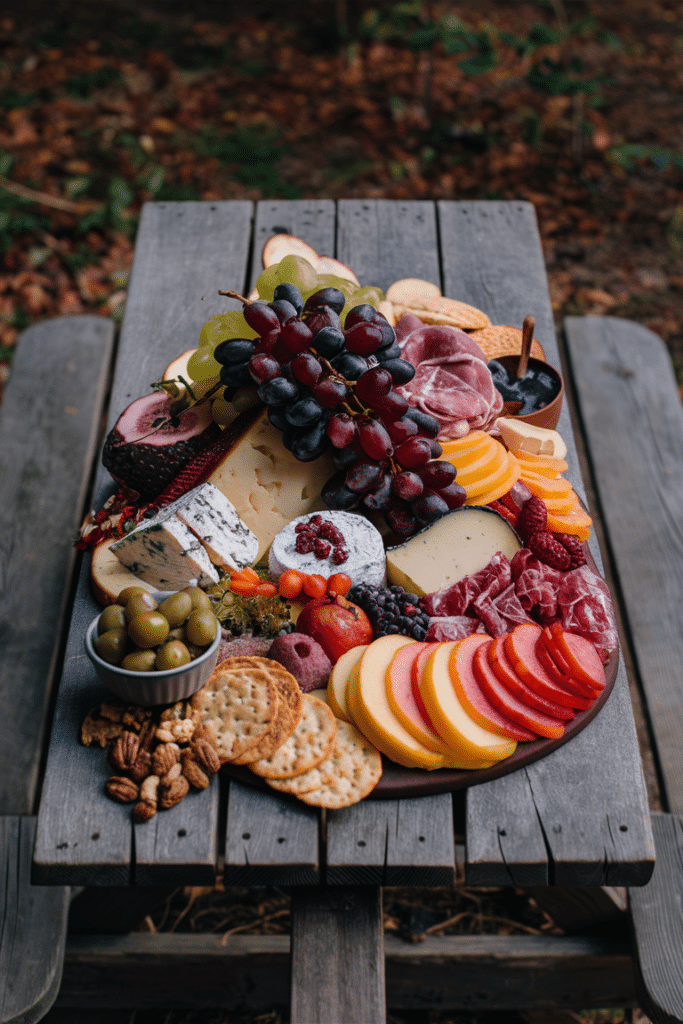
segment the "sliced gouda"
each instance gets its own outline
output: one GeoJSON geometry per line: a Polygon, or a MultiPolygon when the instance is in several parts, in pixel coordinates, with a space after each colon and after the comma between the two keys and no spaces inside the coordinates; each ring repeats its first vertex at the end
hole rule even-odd
{"type": "Polygon", "coordinates": [[[438,646],[431,655],[420,678],[420,692],[431,719],[436,729],[454,751],[465,757],[487,759],[492,765],[509,756],[516,749],[517,741],[495,734],[476,723],[466,712],[457,695],[450,675],[449,664],[452,651],[457,641],[446,641],[438,646]]]}
{"type": "Polygon", "coordinates": [[[361,655],[366,649],[368,645],[358,645],[343,653],[333,667],[328,681],[327,694],[327,702],[333,711],[336,717],[344,721],[351,722],[351,718],[347,705],[346,695],[348,682],[352,671],[360,660],[361,655]]]}
{"type": "Polygon", "coordinates": [[[371,743],[392,760],[404,766],[430,770],[443,767],[444,757],[428,749],[410,734],[395,716],[388,702],[385,683],[386,673],[395,652],[402,646],[414,642],[412,638],[391,635],[381,637],[372,642],[361,656],[359,672],[350,678],[347,694],[347,704],[355,724],[371,743]]]}
{"type": "Polygon", "coordinates": [[[259,544],[258,561],[263,557],[274,537],[295,517],[324,508],[320,495],[322,487],[335,471],[331,458],[327,453],[309,463],[299,462],[282,444],[282,433],[270,423],[265,410],[257,411],[250,410],[228,427],[236,436],[231,450],[208,478],[233,504],[239,517],[257,537],[259,544]]]}
{"type": "Polygon", "coordinates": [[[387,577],[391,585],[399,585],[409,592],[420,597],[449,585],[485,567],[496,552],[501,551],[511,560],[522,544],[509,523],[494,510],[476,506],[468,506],[450,512],[398,546],[387,549],[387,577]]]}

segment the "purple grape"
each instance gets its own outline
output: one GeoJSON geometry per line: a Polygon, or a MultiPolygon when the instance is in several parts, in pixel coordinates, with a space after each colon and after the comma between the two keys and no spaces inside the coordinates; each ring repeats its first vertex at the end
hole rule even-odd
{"type": "Polygon", "coordinates": [[[284,300],[276,300],[268,304],[272,310],[276,313],[279,323],[284,324],[292,319],[297,317],[297,311],[294,305],[288,301],[284,300]]]}
{"type": "Polygon", "coordinates": [[[324,408],[335,409],[344,401],[347,396],[348,390],[346,385],[341,381],[329,376],[318,381],[311,389],[314,396],[324,408]]]}
{"type": "Polygon", "coordinates": [[[345,448],[333,449],[331,454],[333,463],[337,469],[345,471],[358,460],[365,456],[360,446],[357,435],[345,448]]]}
{"type": "Polygon", "coordinates": [[[379,461],[392,455],[394,450],[391,439],[384,426],[377,420],[364,419],[358,423],[358,436],[361,447],[365,453],[371,458],[379,461]]]}
{"type": "Polygon", "coordinates": [[[466,504],[467,497],[467,493],[465,489],[455,481],[446,487],[439,488],[437,492],[440,497],[446,502],[450,511],[461,507],[466,504]]]}
{"type": "Polygon", "coordinates": [[[321,497],[324,503],[328,508],[338,510],[350,510],[354,508],[358,505],[360,499],[359,495],[349,490],[344,481],[345,474],[342,472],[338,472],[329,479],[323,487],[321,493],[321,497]]]}
{"type": "Polygon", "coordinates": [[[252,341],[247,339],[233,338],[219,343],[214,350],[214,358],[221,364],[227,366],[232,366],[247,362],[253,354],[255,346],[252,341]]]}
{"type": "Polygon", "coordinates": [[[327,306],[334,310],[337,314],[341,313],[344,307],[346,299],[344,293],[339,289],[333,287],[321,288],[307,298],[304,308],[306,312],[314,310],[322,306],[327,306]]]}
{"type": "Polygon", "coordinates": [[[298,388],[296,384],[292,383],[282,376],[269,380],[258,389],[258,396],[268,405],[281,405],[295,400],[298,395],[298,388]]]}
{"type": "Polygon", "coordinates": [[[382,366],[390,372],[395,385],[399,386],[407,383],[414,378],[416,370],[411,363],[404,359],[399,358],[395,358],[387,361],[382,361],[382,366]]]}
{"type": "Polygon", "coordinates": [[[395,453],[395,457],[398,463],[404,468],[415,469],[425,465],[432,458],[430,445],[428,439],[419,437],[413,437],[404,442],[397,447],[395,453]]]}
{"type": "Polygon", "coordinates": [[[313,340],[313,336],[309,327],[300,318],[296,317],[283,324],[281,331],[281,339],[290,351],[297,353],[306,350],[313,340]]]}
{"type": "Polygon", "coordinates": [[[282,283],[275,287],[273,296],[274,300],[284,300],[288,302],[293,306],[299,315],[304,307],[304,301],[300,289],[295,285],[291,283],[282,283]]]}
{"type": "Polygon", "coordinates": [[[292,372],[295,378],[302,383],[308,386],[314,385],[320,378],[322,374],[322,366],[312,353],[306,352],[300,352],[292,359],[291,364],[292,372]]]}
{"type": "Polygon", "coordinates": [[[396,474],[393,479],[392,486],[392,493],[397,497],[407,501],[411,501],[419,497],[424,492],[424,484],[419,475],[409,470],[405,470],[396,474]]]}
{"type": "Polygon", "coordinates": [[[307,462],[314,460],[324,453],[329,446],[329,440],[325,431],[326,424],[323,418],[312,426],[297,431],[291,450],[292,454],[298,461],[307,462]]]}
{"type": "Polygon", "coordinates": [[[321,356],[325,358],[330,359],[339,354],[344,348],[345,343],[343,332],[338,328],[328,326],[321,329],[314,337],[311,347],[321,356]]]}
{"type": "Polygon", "coordinates": [[[411,407],[406,413],[406,417],[413,420],[417,425],[421,434],[429,438],[435,438],[441,430],[441,425],[437,419],[425,413],[421,409],[411,407]]]}
{"type": "Polygon", "coordinates": [[[455,480],[456,474],[455,466],[451,463],[445,460],[439,461],[435,460],[430,462],[425,466],[417,471],[425,487],[440,491],[442,488],[447,487],[455,480]]]}
{"type": "Polygon", "coordinates": [[[389,527],[397,534],[402,537],[407,537],[412,535],[419,527],[418,521],[407,506],[401,502],[397,502],[384,512],[385,519],[389,527]]]}
{"type": "Polygon", "coordinates": [[[382,343],[382,333],[379,327],[371,323],[360,322],[350,327],[346,327],[344,333],[346,349],[350,352],[368,356],[377,351],[382,343]]]}
{"type": "Polygon", "coordinates": [[[347,380],[356,381],[361,375],[367,371],[368,367],[366,359],[359,354],[343,351],[341,353],[330,360],[332,367],[347,380]]]}
{"type": "Polygon", "coordinates": [[[351,308],[347,314],[345,324],[347,328],[351,327],[360,322],[371,323],[376,322],[376,318],[382,316],[376,308],[367,303],[363,303],[351,308]]]}
{"type": "Polygon", "coordinates": [[[369,403],[373,409],[380,413],[382,419],[391,421],[400,420],[406,412],[409,407],[407,400],[402,395],[395,391],[391,391],[381,399],[375,400],[369,403]]]}
{"type": "Polygon", "coordinates": [[[346,473],[345,479],[345,483],[348,488],[355,493],[359,494],[363,494],[372,489],[378,481],[383,470],[382,464],[373,460],[361,459],[349,468],[346,473]]]}
{"type": "Polygon", "coordinates": [[[259,300],[255,302],[249,303],[243,307],[243,313],[246,323],[262,336],[267,332],[275,329],[279,330],[280,322],[276,312],[268,303],[259,300]]]}
{"type": "Polygon", "coordinates": [[[248,369],[253,381],[258,385],[260,385],[281,375],[281,365],[278,360],[266,353],[256,353],[251,356],[248,365],[248,369]]]}
{"type": "Polygon", "coordinates": [[[323,305],[309,312],[305,312],[304,319],[315,337],[320,331],[326,327],[333,327],[341,332],[341,322],[338,314],[331,306],[323,305]]]}
{"type": "Polygon", "coordinates": [[[293,403],[287,406],[285,415],[288,422],[297,427],[311,426],[319,421],[322,415],[323,410],[319,403],[310,395],[306,395],[293,403]]]}
{"type": "Polygon", "coordinates": [[[375,511],[383,510],[389,507],[393,500],[391,489],[393,474],[389,469],[383,469],[382,473],[380,477],[373,488],[364,495],[362,504],[369,509],[375,511]]]}
{"type": "Polygon", "coordinates": [[[348,447],[357,435],[357,429],[355,421],[348,413],[334,413],[330,418],[326,426],[327,434],[335,448],[340,449],[348,447]]]}
{"type": "Polygon", "coordinates": [[[392,385],[392,379],[390,373],[380,367],[371,367],[357,379],[355,389],[355,393],[361,400],[369,402],[380,400],[390,393],[392,385]]]}
{"type": "Polygon", "coordinates": [[[411,502],[411,509],[415,517],[422,523],[426,524],[439,518],[449,511],[448,505],[444,498],[432,490],[425,489],[422,495],[411,502]]]}
{"type": "Polygon", "coordinates": [[[397,341],[394,336],[394,340],[387,345],[380,348],[376,354],[379,361],[383,364],[391,361],[400,360],[401,353],[401,349],[397,341]]]}
{"type": "Polygon", "coordinates": [[[406,416],[404,416],[400,419],[384,423],[394,445],[397,446],[409,438],[415,436],[418,432],[417,424],[406,416]]]}

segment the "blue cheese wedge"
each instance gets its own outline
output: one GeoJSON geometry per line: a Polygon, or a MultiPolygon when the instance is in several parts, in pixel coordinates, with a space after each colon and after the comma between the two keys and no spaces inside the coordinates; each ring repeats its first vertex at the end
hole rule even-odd
{"type": "Polygon", "coordinates": [[[177,516],[201,542],[212,564],[226,571],[239,570],[255,562],[259,551],[259,540],[240,517],[231,501],[212,483],[208,482],[200,485],[168,507],[174,509],[177,516]]]}
{"type": "Polygon", "coordinates": [[[295,518],[274,537],[269,553],[269,572],[276,580],[285,570],[294,569],[306,574],[319,574],[327,578],[338,571],[347,574],[353,583],[365,582],[374,585],[384,584],[386,577],[385,553],[381,533],[363,516],[348,512],[334,510],[321,513],[322,520],[330,523],[340,531],[348,556],[344,562],[334,563],[332,552],[325,558],[316,557],[315,551],[301,552],[296,549],[298,525],[307,523],[313,518],[310,514],[295,518]]]}
{"type": "Polygon", "coordinates": [[[218,574],[211,562],[201,542],[168,506],[150,520],[144,522],[114,544],[111,549],[123,565],[142,580],[161,591],[184,589],[195,581],[200,586],[207,586],[218,581],[218,574]]]}

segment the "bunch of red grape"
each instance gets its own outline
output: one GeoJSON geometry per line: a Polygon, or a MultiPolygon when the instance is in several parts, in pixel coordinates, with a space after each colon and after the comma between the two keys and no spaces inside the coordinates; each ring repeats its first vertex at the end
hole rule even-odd
{"type": "Polygon", "coordinates": [[[229,401],[239,387],[255,383],[260,399],[267,404],[269,421],[282,432],[282,443],[299,461],[313,461],[331,447],[336,472],[323,487],[321,498],[330,509],[382,512],[388,525],[399,538],[412,535],[423,526],[465,503],[466,491],[455,482],[456,468],[448,461],[438,461],[443,449],[435,439],[440,427],[436,419],[411,406],[395,388],[411,380],[416,368],[403,358],[392,325],[370,304],[357,305],[347,313],[343,327],[340,318],[346,296],[337,287],[322,288],[304,301],[297,285],[279,284],[271,302],[257,301],[244,305],[243,318],[260,336],[254,340],[232,338],[217,344],[213,356],[221,365],[220,379],[229,401]]]}

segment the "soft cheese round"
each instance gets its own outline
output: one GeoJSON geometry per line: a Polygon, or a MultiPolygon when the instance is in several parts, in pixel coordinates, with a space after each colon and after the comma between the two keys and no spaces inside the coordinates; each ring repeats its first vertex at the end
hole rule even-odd
{"type": "Polygon", "coordinates": [[[386,579],[386,563],[383,541],[380,533],[365,516],[343,511],[332,510],[319,513],[325,522],[331,522],[343,535],[348,555],[347,561],[336,565],[331,556],[320,559],[313,553],[301,553],[296,550],[297,533],[296,528],[299,523],[308,523],[316,512],[295,518],[274,537],[269,552],[269,571],[274,578],[278,578],[284,571],[294,569],[306,574],[319,574],[327,578],[337,572],[345,573],[355,583],[363,581],[372,584],[383,584],[386,579]]]}

